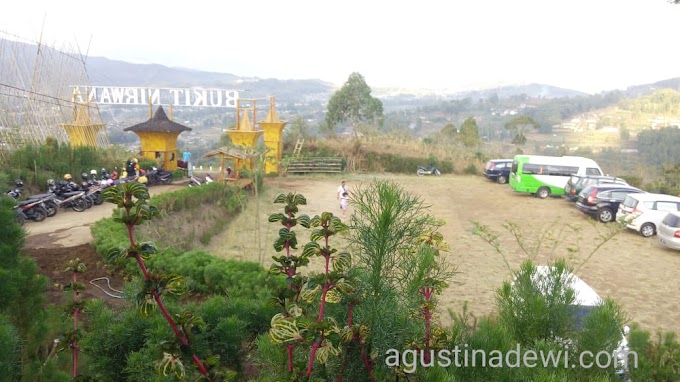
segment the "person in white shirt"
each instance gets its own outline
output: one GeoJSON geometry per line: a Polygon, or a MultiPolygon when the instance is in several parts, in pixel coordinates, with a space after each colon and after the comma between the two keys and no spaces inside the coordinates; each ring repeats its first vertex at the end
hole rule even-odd
{"type": "Polygon", "coordinates": [[[343,193],[348,192],[347,185],[346,187],[346,182],[343,180],[337,190],[337,200],[341,200],[340,199],[343,193]]]}
{"type": "Polygon", "coordinates": [[[348,203],[349,195],[348,197],[348,192],[344,192],[341,196],[340,199],[340,204],[342,211],[342,215],[344,219],[346,216],[346,211],[348,203]]]}

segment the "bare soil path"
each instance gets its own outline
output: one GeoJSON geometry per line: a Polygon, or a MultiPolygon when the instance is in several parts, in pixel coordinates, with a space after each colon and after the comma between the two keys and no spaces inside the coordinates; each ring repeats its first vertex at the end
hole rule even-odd
{"type": "MultiPolygon", "coordinates": [[[[124,300],[110,296],[89,281],[103,277],[108,278],[112,288],[120,290],[123,286],[123,278],[108,268],[102,258],[91,245],[92,237],[90,229],[93,224],[100,219],[112,216],[113,206],[107,202],[78,213],[71,210],[60,210],[56,215],[41,222],[27,221],[25,225],[27,236],[24,249],[25,253],[36,260],[40,273],[48,278],[47,299],[48,303],[64,303],[69,296],[62,290],[62,286],[70,282],[70,275],[64,272],[69,260],[77,258],[86,265],[86,272],[78,277],[85,286],[82,297],[85,299],[96,298],[102,299],[112,305],[124,304],[124,300]]],[[[183,187],[179,185],[152,186],[149,190],[151,195],[174,190],[183,187]]],[[[99,280],[94,282],[112,295],[119,295],[114,291],[108,289],[106,280],[99,280]]]]}

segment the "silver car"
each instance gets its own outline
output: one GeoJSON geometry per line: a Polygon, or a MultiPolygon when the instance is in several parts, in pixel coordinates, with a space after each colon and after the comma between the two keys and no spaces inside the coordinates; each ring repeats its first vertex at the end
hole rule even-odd
{"type": "Polygon", "coordinates": [[[657,235],[659,243],[669,248],[676,250],[680,250],[680,212],[669,212],[659,225],[657,231],[657,235]]]}

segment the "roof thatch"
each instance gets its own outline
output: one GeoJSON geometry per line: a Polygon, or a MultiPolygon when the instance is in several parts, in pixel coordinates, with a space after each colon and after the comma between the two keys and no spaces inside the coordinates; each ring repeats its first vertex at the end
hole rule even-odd
{"type": "Polygon", "coordinates": [[[159,106],[153,117],[145,122],[134,125],[124,129],[124,131],[143,132],[176,132],[180,133],[184,131],[191,131],[192,129],[178,123],[169,120],[162,106],[159,106]]]}
{"type": "Polygon", "coordinates": [[[236,147],[225,147],[227,146],[210,151],[203,155],[206,157],[221,156],[223,157],[239,159],[248,159],[253,157],[254,155],[251,153],[246,152],[236,147]]]}

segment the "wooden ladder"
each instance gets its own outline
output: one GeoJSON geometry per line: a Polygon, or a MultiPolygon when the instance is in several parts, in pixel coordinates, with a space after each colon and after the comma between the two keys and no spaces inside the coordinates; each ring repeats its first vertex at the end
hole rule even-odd
{"type": "Polygon", "coordinates": [[[298,139],[295,146],[293,153],[294,158],[295,157],[298,157],[301,153],[302,147],[304,143],[305,139],[304,138],[302,139],[298,139]]]}

